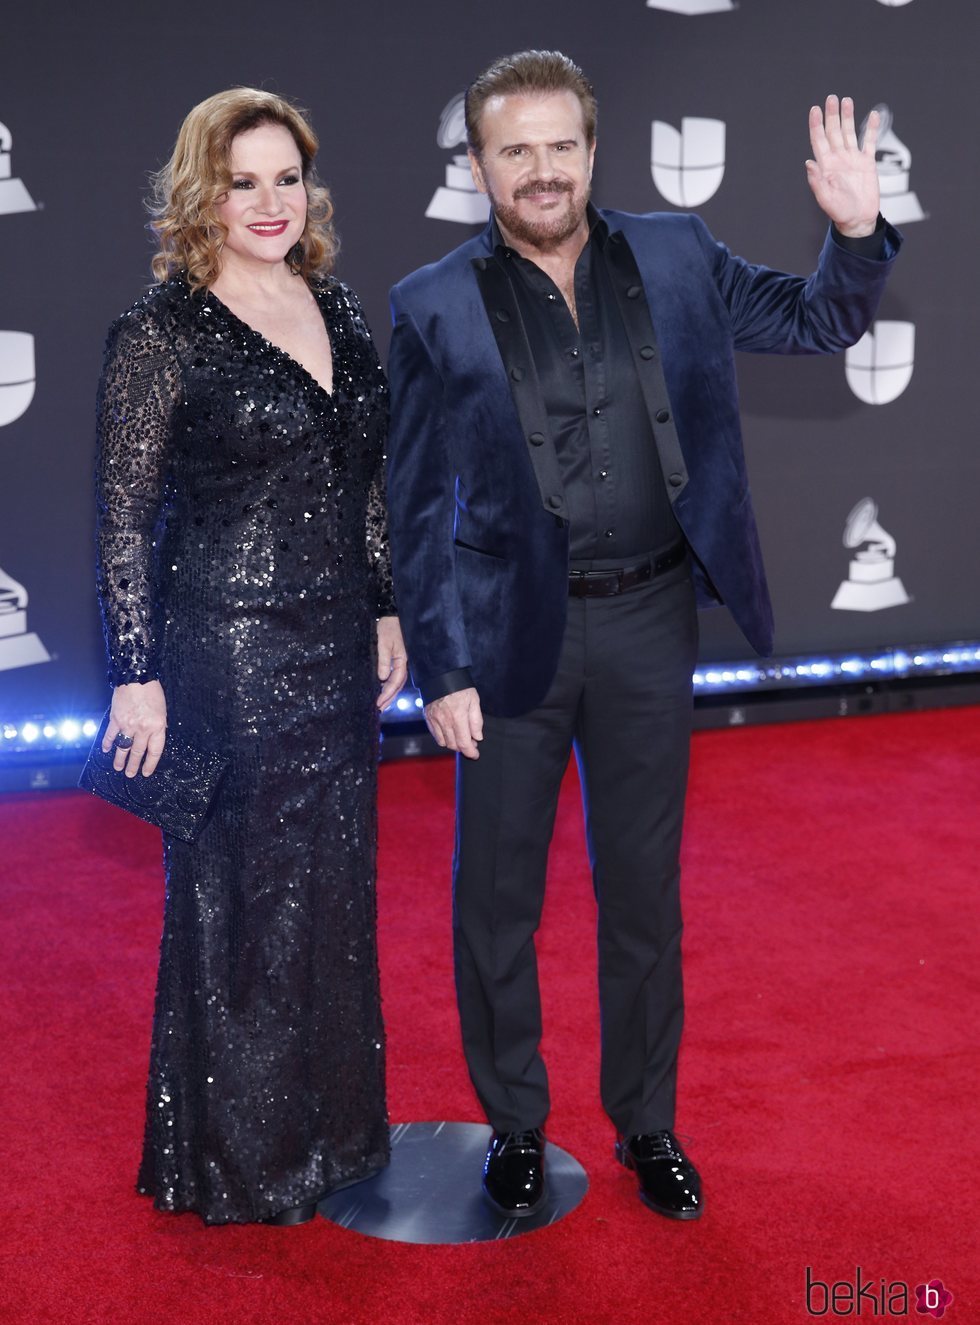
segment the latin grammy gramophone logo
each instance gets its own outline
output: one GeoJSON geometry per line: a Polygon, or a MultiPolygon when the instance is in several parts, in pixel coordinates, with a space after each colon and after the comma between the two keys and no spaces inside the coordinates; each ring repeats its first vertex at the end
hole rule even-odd
{"type": "Polygon", "coordinates": [[[8,214],[36,210],[36,205],[21,180],[13,177],[11,152],[13,139],[10,131],[5,124],[0,123],[0,214],[8,214]]]}
{"type": "Polygon", "coordinates": [[[647,7],[690,16],[694,16],[731,11],[736,8],[734,0],[646,0],[647,7]]]}
{"type": "Polygon", "coordinates": [[[38,636],[28,631],[26,609],[28,598],[26,589],[0,568],[0,671],[51,661],[50,656],[38,636]]]}
{"type": "MultiPolygon", "coordinates": [[[[455,154],[445,169],[445,185],[437,188],[424,215],[428,218],[470,224],[484,224],[490,216],[489,198],[477,191],[470,170],[466,151],[455,154]]],[[[464,94],[460,93],[447,104],[441,115],[436,137],[438,147],[449,151],[466,143],[464,94]]]]}
{"type": "Polygon", "coordinates": [[[847,518],[843,539],[844,546],[854,551],[848,570],[848,578],[841,583],[831,604],[832,609],[870,612],[903,605],[910,601],[901,579],[895,575],[896,540],[877,522],[877,504],[869,497],[858,502],[847,518]]]}
{"type": "Polygon", "coordinates": [[[879,0],[880,4],[891,7],[898,7],[903,6],[911,2],[911,0],[879,0]]]}
{"type": "Polygon", "coordinates": [[[0,331],[0,426],[12,423],[26,411],[33,399],[35,388],[35,370],[34,337],[28,333],[13,331],[0,331]]]}
{"type": "MultiPolygon", "coordinates": [[[[893,128],[893,113],[886,104],[881,103],[874,107],[880,118],[878,139],[875,152],[879,179],[881,212],[887,220],[896,225],[903,225],[923,220],[926,216],[915,193],[910,187],[911,151],[898,137],[893,128]]],[[[861,126],[860,139],[863,144],[867,121],[867,117],[861,126]]]]}
{"type": "Polygon", "coordinates": [[[915,344],[915,324],[903,321],[877,321],[845,354],[845,375],[852,392],[865,403],[875,405],[887,404],[898,398],[908,386],[913,375],[915,344]]]}
{"type": "Polygon", "coordinates": [[[651,171],[654,184],[664,198],[675,206],[686,208],[701,206],[716,193],[724,177],[726,125],[723,121],[709,118],[683,117],[680,130],[667,123],[656,120],[652,122],[651,152],[651,171]]]}

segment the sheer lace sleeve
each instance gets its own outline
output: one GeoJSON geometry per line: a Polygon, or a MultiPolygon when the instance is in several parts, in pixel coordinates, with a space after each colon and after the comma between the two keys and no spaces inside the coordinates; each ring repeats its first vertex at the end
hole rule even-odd
{"type": "Polygon", "coordinates": [[[171,342],[149,309],[139,306],[113,324],[109,332],[97,402],[97,585],[108,655],[110,684],[145,681],[159,678],[160,629],[157,584],[157,527],[164,508],[172,414],[180,396],[179,367],[171,342]]]}

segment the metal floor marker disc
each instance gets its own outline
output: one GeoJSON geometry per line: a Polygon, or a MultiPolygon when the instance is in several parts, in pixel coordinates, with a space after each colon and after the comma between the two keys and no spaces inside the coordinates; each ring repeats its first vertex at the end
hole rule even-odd
{"type": "Polygon", "coordinates": [[[377,1176],[330,1195],[318,1205],[319,1213],[334,1223],[371,1237],[416,1244],[449,1244],[496,1240],[514,1237],[555,1223],[579,1205],[589,1187],[584,1169],[569,1153],[548,1142],[544,1158],[549,1193],[543,1208],[533,1216],[508,1220],[493,1211],[481,1193],[482,1168],[491,1133],[489,1126],[470,1123],[430,1122],[393,1124],[391,1131],[391,1165],[377,1176]]]}

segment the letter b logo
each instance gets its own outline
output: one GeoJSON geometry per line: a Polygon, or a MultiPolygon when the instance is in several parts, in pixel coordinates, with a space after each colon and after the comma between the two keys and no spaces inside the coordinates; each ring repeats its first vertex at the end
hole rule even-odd
{"type": "Polygon", "coordinates": [[[828,1313],[830,1297],[829,1285],[825,1282],[811,1277],[811,1268],[806,1266],[806,1310],[809,1315],[822,1316],[828,1313]]]}

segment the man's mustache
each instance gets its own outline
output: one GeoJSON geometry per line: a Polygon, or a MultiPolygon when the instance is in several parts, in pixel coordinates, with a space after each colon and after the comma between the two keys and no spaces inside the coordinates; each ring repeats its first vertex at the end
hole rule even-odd
{"type": "Polygon", "coordinates": [[[573,193],[573,185],[567,181],[545,181],[531,181],[520,187],[514,192],[513,197],[515,201],[524,197],[542,193],[573,193]]]}

